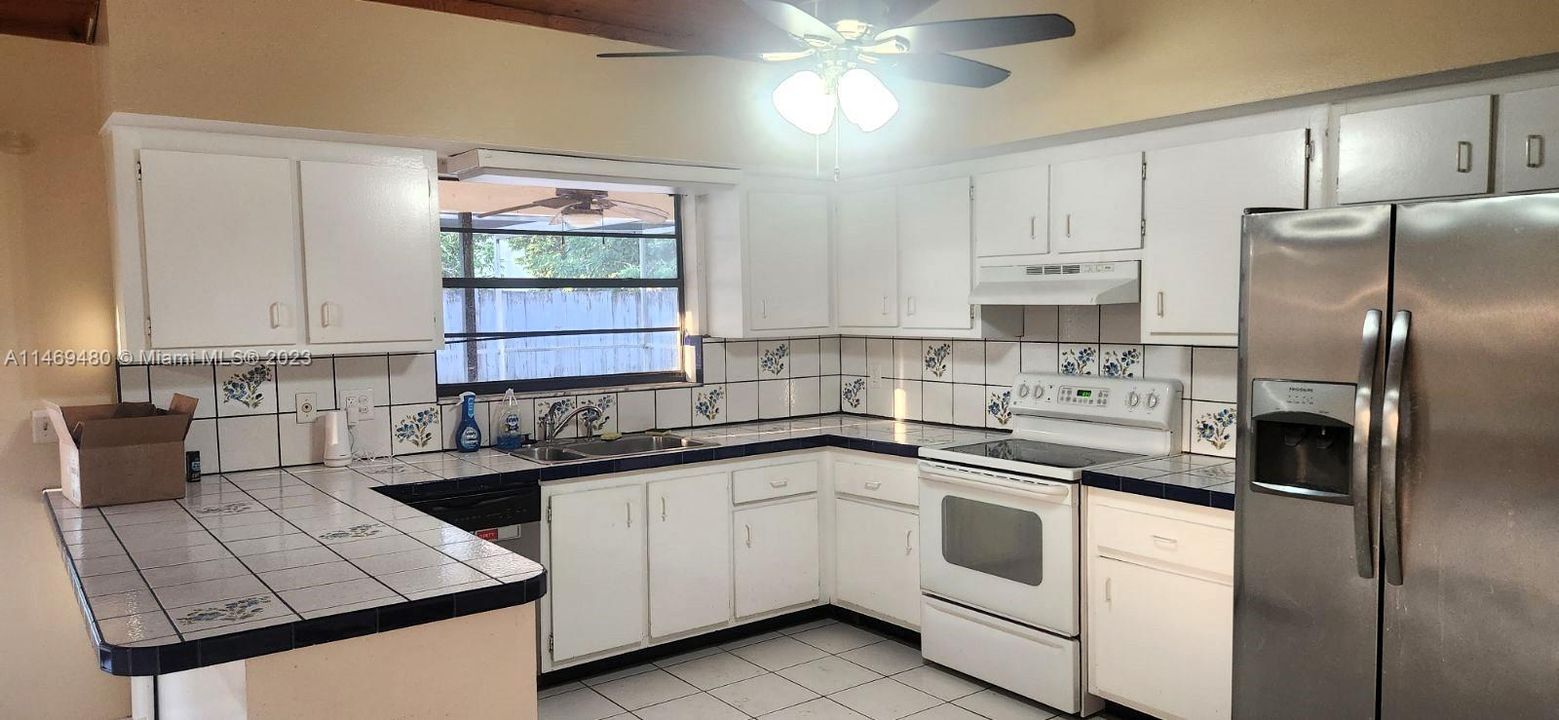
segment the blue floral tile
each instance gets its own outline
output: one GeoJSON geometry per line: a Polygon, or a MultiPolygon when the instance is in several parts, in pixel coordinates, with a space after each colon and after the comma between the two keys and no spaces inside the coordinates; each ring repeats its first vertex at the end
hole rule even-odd
{"type": "Polygon", "coordinates": [[[760,378],[777,378],[788,377],[790,353],[789,341],[759,342],[759,356],[758,361],[760,378]]]}
{"type": "Polygon", "coordinates": [[[617,397],[614,393],[597,395],[579,396],[573,398],[575,406],[588,406],[595,407],[600,413],[587,419],[592,433],[598,435],[604,432],[617,431],[618,421],[617,397]]]}
{"type": "Polygon", "coordinates": [[[840,409],[845,412],[862,413],[866,411],[867,384],[865,377],[845,377],[841,379],[840,392],[840,409]]]}
{"type": "Polygon", "coordinates": [[[1061,374],[1079,376],[1090,376],[1098,374],[1099,347],[1094,345],[1070,344],[1061,344],[1059,358],[1059,370],[1061,374]]]}
{"type": "Polygon", "coordinates": [[[929,341],[924,343],[923,354],[923,378],[927,380],[947,382],[952,381],[951,367],[952,363],[953,347],[952,343],[948,341],[929,341]]]}
{"type": "Polygon", "coordinates": [[[1230,457],[1235,457],[1237,428],[1237,410],[1234,404],[1194,401],[1190,403],[1191,409],[1191,429],[1190,448],[1192,453],[1230,457]]]}
{"type": "Polygon", "coordinates": [[[1143,356],[1143,349],[1139,346],[1113,345],[1106,345],[1101,348],[1098,374],[1105,377],[1126,378],[1135,378],[1142,376],[1143,356]]]}
{"type": "Polygon", "coordinates": [[[442,422],[440,408],[435,404],[430,404],[398,406],[390,409],[392,421],[392,450],[396,455],[442,450],[442,422]]]}
{"type": "Polygon", "coordinates": [[[725,385],[708,385],[694,390],[692,404],[692,422],[694,426],[716,424],[724,422],[727,391],[725,385]]]}
{"type": "Polygon", "coordinates": [[[1009,424],[1011,417],[1011,388],[991,386],[987,388],[986,417],[986,426],[992,428],[1006,428],[1009,424]]]}
{"type": "Polygon", "coordinates": [[[275,369],[272,365],[259,364],[255,365],[216,365],[218,384],[218,416],[229,416],[273,413],[277,412],[275,369]]]}

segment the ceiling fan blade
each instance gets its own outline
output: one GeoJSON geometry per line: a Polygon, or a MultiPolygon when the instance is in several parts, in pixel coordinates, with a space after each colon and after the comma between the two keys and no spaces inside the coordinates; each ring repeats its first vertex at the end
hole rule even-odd
{"type": "Polygon", "coordinates": [[[996,85],[1011,75],[1009,70],[969,59],[945,54],[915,54],[883,55],[876,66],[886,73],[914,80],[976,88],[986,88],[996,85]]]}
{"type": "Polygon", "coordinates": [[[792,62],[813,56],[816,51],[812,49],[797,50],[787,49],[783,50],[752,52],[698,51],[656,51],[600,53],[596,57],[606,59],[631,58],[674,58],[697,57],[718,57],[758,62],[792,62]]]}
{"type": "Polygon", "coordinates": [[[617,210],[619,214],[648,222],[661,222],[669,219],[669,215],[660,209],[647,205],[630,201],[616,200],[608,200],[611,204],[606,209],[611,210],[617,210]]]}
{"type": "Polygon", "coordinates": [[[536,208],[543,208],[553,210],[564,208],[575,203],[578,199],[562,196],[558,196],[531,203],[480,213],[476,217],[483,218],[536,208]]]}
{"type": "Polygon", "coordinates": [[[745,4],[765,20],[796,38],[816,38],[832,43],[843,43],[844,39],[835,28],[795,6],[781,0],[744,0],[745,4]]]}
{"type": "Polygon", "coordinates": [[[887,29],[877,34],[875,42],[882,42],[892,38],[899,38],[907,42],[909,52],[926,53],[954,52],[1015,45],[1074,36],[1076,26],[1067,18],[1058,14],[1038,14],[1022,16],[979,18],[917,24],[887,29]]]}

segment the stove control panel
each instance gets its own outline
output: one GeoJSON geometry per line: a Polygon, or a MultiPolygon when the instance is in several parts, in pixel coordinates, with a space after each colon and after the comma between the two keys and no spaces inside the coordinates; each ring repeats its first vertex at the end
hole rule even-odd
{"type": "Polygon", "coordinates": [[[1016,378],[1010,397],[1010,407],[1015,416],[1109,422],[1125,425],[1171,429],[1179,429],[1182,391],[1179,381],[1142,378],[1120,378],[1034,373],[1023,373],[1016,378]]]}

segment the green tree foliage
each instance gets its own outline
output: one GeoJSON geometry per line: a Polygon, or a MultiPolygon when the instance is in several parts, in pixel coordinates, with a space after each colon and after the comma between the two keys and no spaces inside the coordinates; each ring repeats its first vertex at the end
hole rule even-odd
{"type": "MultiPolygon", "coordinates": [[[[473,237],[473,277],[498,277],[498,242],[508,244],[515,266],[502,275],[513,277],[560,278],[598,278],[621,279],[676,277],[676,242],[672,237],[612,238],[564,235],[513,235],[507,236],[478,234],[473,237]]],[[[441,260],[444,277],[465,277],[461,262],[461,242],[459,233],[442,233],[441,238],[441,260]]]]}

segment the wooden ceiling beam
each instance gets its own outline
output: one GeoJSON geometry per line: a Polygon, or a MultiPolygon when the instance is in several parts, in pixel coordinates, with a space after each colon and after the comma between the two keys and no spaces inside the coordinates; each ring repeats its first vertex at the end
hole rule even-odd
{"type": "Polygon", "coordinates": [[[567,3],[541,1],[529,3],[511,0],[507,4],[485,0],[370,0],[375,2],[529,25],[555,30],[660,47],[683,47],[696,39],[688,36],[671,34],[656,30],[605,21],[577,12],[554,13],[567,3]]]}

